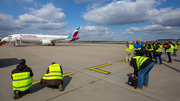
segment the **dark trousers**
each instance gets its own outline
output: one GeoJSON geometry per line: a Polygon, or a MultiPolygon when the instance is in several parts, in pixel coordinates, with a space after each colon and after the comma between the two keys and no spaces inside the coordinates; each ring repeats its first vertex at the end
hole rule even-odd
{"type": "Polygon", "coordinates": [[[149,51],[149,56],[152,60],[152,51],[149,51]]]}
{"type": "Polygon", "coordinates": [[[169,60],[169,62],[172,62],[171,55],[169,52],[167,53],[169,60]]]}
{"type": "Polygon", "coordinates": [[[174,49],[174,56],[178,56],[176,55],[177,49],[174,49]]]}
{"type": "Polygon", "coordinates": [[[155,51],[153,51],[153,58],[155,58],[155,51]]]}
{"type": "Polygon", "coordinates": [[[146,57],[149,57],[149,53],[146,49],[145,53],[146,57]]]}
{"type": "Polygon", "coordinates": [[[161,54],[159,55],[155,55],[155,63],[157,63],[157,56],[159,59],[161,65],[162,63],[161,54]]]}

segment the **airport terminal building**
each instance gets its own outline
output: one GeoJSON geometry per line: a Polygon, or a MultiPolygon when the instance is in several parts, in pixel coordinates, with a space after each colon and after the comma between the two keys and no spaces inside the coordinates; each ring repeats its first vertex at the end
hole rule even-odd
{"type": "Polygon", "coordinates": [[[156,41],[165,42],[170,42],[168,41],[175,42],[180,42],[180,39],[159,39],[156,41]]]}

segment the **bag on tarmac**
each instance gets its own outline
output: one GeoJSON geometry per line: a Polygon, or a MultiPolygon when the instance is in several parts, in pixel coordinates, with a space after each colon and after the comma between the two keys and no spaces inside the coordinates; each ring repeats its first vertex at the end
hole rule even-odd
{"type": "Polygon", "coordinates": [[[132,77],[132,75],[128,78],[128,82],[126,82],[128,85],[133,86],[136,90],[137,86],[137,83],[138,79],[136,79],[136,76],[132,77]]]}

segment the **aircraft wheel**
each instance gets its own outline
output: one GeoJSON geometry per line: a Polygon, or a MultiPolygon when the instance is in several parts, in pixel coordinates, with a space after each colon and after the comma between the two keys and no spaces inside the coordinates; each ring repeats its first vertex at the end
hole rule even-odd
{"type": "Polygon", "coordinates": [[[55,46],[54,42],[53,44],[52,42],[52,46],[55,46]]]}

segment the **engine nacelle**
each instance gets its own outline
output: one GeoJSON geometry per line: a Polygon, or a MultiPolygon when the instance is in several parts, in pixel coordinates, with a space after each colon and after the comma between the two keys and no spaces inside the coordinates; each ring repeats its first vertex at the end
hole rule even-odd
{"type": "Polygon", "coordinates": [[[50,45],[51,43],[51,41],[49,40],[42,40],[41,43],[43,45],[50,45]]]}

